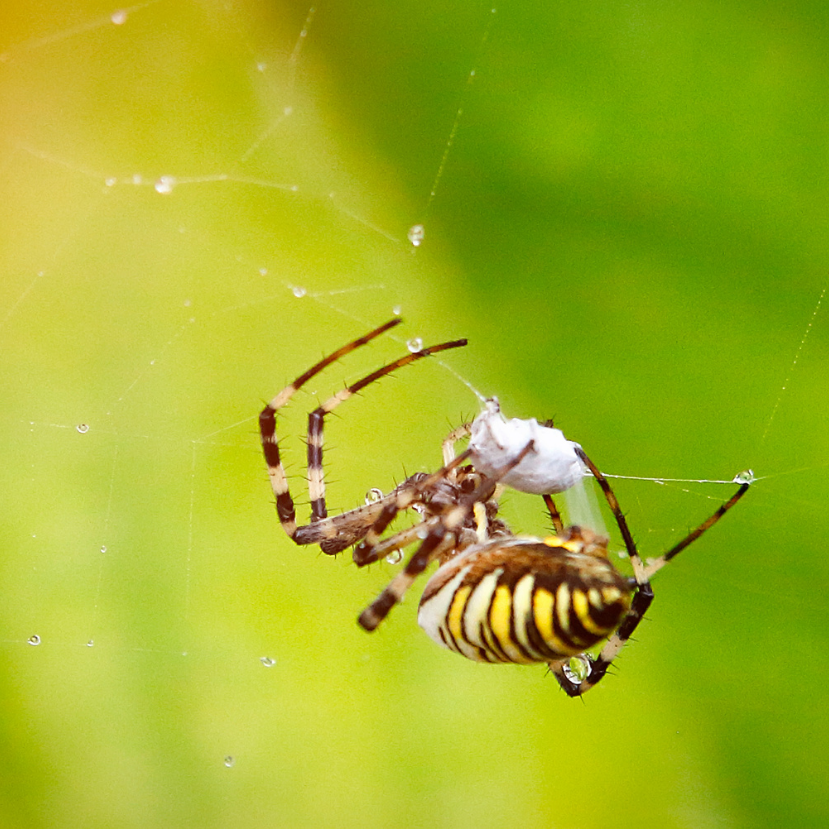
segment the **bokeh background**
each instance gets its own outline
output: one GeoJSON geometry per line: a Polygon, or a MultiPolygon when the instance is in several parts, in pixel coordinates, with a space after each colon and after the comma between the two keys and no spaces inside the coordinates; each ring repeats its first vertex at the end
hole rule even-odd
{"type": "MultiPolygon", "coordinates": [[[[828,822],[826,625],[829,318],[817,305],[829,278],[829,13],[824,4],[505,2],[493,9],[482,2],[225,2],[158,0],[125,10],[89,0],[71,3],[6,1],[0,12],[0,321],[2,546],[0,823],[5,827],[684,827],[819,826],[828,822]],[[470,347],[408,369],[344,406],[326,431],[330,506],[345,510],[411,472],[436,467],[442,435],[479,409],[470,385],[500,399],[508,415],[551,417],[610,473],[656,478],[727,479],[748,466],[761,478],[737,510],[657,577],[654,608],[612,676],[582,701],[567,700],[543,668],[474,665],[434,646],[417,628],[415,594],[371,637],[356,627],[356,615],[396,571],[386,562],[365,571],[289,543],[279,528],[258,444],[256,417],[264,401],[323,354],[389,318],[399,307],[406,325],[330,370],[279,421],[296,495],[302,492],[305,416],[317,399],[405,351],[405,340],[469,337],[470,347]],[[422,246],[406,240],[417,223],[426,229],[422,246]]],[[[644,555],[654,556],[710,513],[731,486],[619,479],[616,488],[644,555]]],[[[513,494],[503,508],[516,529],[539,534],[547,525],[538,500],[513,494]]]]}

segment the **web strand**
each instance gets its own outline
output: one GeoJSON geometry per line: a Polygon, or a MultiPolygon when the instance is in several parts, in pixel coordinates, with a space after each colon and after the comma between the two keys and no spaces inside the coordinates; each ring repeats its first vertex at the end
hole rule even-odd
{"type": "Polygon", "coordinates": [[[788,373],[784,380],[782,387],[774,405],[761,438],[760,444],[764,445],[773,424],[782,400],[786,393],[792,376],[796,368],[802,352],[813,326],[821,307],[826,292],[829,285],[825,285],[820,294],[810,317],[803,335],[797,348],[788,373]]]}

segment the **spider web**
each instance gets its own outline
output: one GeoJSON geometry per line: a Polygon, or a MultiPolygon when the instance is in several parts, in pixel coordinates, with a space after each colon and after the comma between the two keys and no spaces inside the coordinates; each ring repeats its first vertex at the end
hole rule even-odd
{"type": "MultiPolygon", "coordinates": [[[[422,667],[411,599],[375,638],[358,631],[352,620],[395,571],[385,562],[367,573],[291,545],[281,536],[258,447],[257,418],[261,403],[323,354],[401,312],[407,324],[316,379],[279,422],[294,495],[304,509],[303,434],[311,405],[411,346],[468,335],[471,346],[406,370],[344,406],[326,427],[326,464],[331,510],[354,507],[372,486],[386,490],[408,473],[437,466],[442,435],[479,410],[478,393],[498,395],[507,416],[551,418],[610,472],[645,557],[660,553],[732,492],[720,482],[751,466],[759,483],[677,576],[649,637],[667,653],[679,627],[696,653],[723,646],[711,660],[738,661],[737,645],[756,635],[755,605],[774,608],[758,649],[806,660],[817,641],[822,600],[811,587],[827,574],[823,556],[811,554],[825,519],[826,397],[825,249],[811,236],[794,253],[773,230],[796,200],[797,173],[767,192],[750,194],[755,226],[726,207],[682,230],[671,194],[702,204],[694,170],[677,190],[671,165],[642,170],[631,143],[614,156],[578,96],[567,26],[591,28],[574,6],[535,42],[532,33],[545,14],[472,2],[354,9],[350,4],[150,2],[128,7],[6,4],[0,44],[4,271],[0,297],[4,406],[4,596],[0,635],[10,673],[5,688],[15,723],[34,723],[31,744],[10,727],[27,795],[5,799],[7,821],[25,825],[43,804],[89,809],[96,799],[62,763],[54,789],[30,783],[46,733],[59,731],[61,753],[90,761],[101,790],[141,768],[147,776],[120,797],[115,812],[125,816],[150,792],[174,790],[195,773],[204,784],[175,807],[173,822],[212,824],[218,802],[233,803],[216,821],[269,825],[269,814],[221,781],[219,796],[195,800],[212,786],[212,767],[242,771],[257,792],[272,775],[303,793],[279,799],[292,826],[331,820],[287,747],[308,741],[308,775],[324,767],[331,722],[345,729],[332,755],[349,758],[365,740],[382,741],[399,716],[368,718],[354,687],[388,700],[442,679],[442,668],[422,667]],[[118,746],[125,719],[118,707],[149,723],[129,729],[117,772],[107,773],[104,747],[118,746]],[[719,222],[740,240],[732,250],[697,247],[719,222]],[[695,619],[714,606],[732,628],[728,644],[695,619]],[[780,532],[799,567],[780,568],[780,532]],[[199,710],[179,719],[169,714],[182,699],[199,710]],[[268,743],[278,735],[282,749],[275,761],[268,743]],[[282,712],[261,713],[275,695],[282,712]]],[[[547,525],[539,503],[512,493],[503,508],[514,528],[540,534],[547,525]]],[[[472,784],[444,801],[449,826],[482,793],[472,784]]],[[[519,688],[548,703],[551,687],[512,675],[495,680],[499,689],[519,688]]],[[[396,807],[410,795],[380,773],[385,799],[396,807]]],[[[625,48],[648,50],[636,11],[625,48]]],[[[357,823],[371,794],[355,797],[341,824],[357,823]]],[[[593,507],[570,503],[570,519],[596,524],[593,507]]],[[[717,787],[694,765],[703,803],[717,787]]],[[[354,787],[357,771],[339,778],[330,797],[354,787]]],[[[773,694],[756,702],[759,713],[777,710],[773,694]]],[[[449,664],[446,682],[472,666],[449,664]]]]}

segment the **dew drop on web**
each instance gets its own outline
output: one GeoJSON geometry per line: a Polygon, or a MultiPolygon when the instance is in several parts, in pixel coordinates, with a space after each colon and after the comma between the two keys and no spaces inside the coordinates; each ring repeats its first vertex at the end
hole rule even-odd
{"type": "Polygon", "coordinates": [[[175,178],[171,176],[162,176],[155,182],[154,188],[158,194],[167,194],[171,193],[175,186],[176,182],[175,178]]]}
{"type": "Polygon", "coordinates": [[[407,235],[408,240],[414,247],[418,247],[422,244],[425,234],[425,230],[423,224],[416,224],[409,228],[407,235]]]}

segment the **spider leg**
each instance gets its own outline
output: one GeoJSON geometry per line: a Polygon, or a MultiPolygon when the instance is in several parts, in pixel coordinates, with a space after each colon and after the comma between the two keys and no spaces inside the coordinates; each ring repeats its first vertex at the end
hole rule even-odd
{"type": "MultiPolygon", "coordinates": [[[[276,414],[304,384],[334,362],[399,324],[403,320],[395,318],[326,356],[277,394],[262,411],[259,418],[261,441],[280,523],[288,536],[297,544],[314,543],[304,539],[302,530],[307,528],[297,526],[294,502],[290,494],[288,482],[280,454],[276,432],[276,414]]],[[[331,412],[336,406],[374,381],[420,358],[448,349],[466,345],[466,340],[457,340],[429,347],[407,355],[387,365],[348,387],[332,397],[309,416],[308,439],[308,462],[309,492],[312,510],[311,522],[320,522],[327,518],[322,463],[323,423],[325,415],[331,412]]],[[[335,543],[329,543],[327,552],[337,552],[352,544],[351,540],[338,549],[335,543]]],[[[325,530],[336,535],[337,525],[333,524],[325,530]]]]}
{"type": "Polygon", "coordinates": [[[583,656],[589,667],[589,674],[580,682],[574,681],[565,670],[569,660],[551,663],[550,667],[563,690],[570,696],[580,696],[596,685],[605,675],[608,669],[635,631],[653,601],[654,595],[649,579],[657,571],[722,518],[746,492],[751,484],[750,480],[742,483],[735,494],[707,519],[670,550],[646,568],[641,560],[618,502],[608,481],[581,449],[576,449],[577,453],[593,474],[603,491],[625,541],[627,550],[634,568],[634,582],[636,590],[630,608],[616,631],[610,636],[597,657],[593,660],[588,655],[583,656]]]}
{"type": "MultiPolygon", "coordinates": [[[[375,562],[395,551],[401,551],[419,539],[423,540],[440,520],[440,516],[436,515],[382,539],[371,549],[369,559],[358,562],[358,567],[375,562]]],[[[489,519],[486,513],[486,508],[483,502],[477,502],[474,506],[476,529],[472,530],[466,529],[454,539],[455,552],[460,552],[472,543],[485,543],[489,538],[489,519]]]]}
{"type": "Polygon", "coordinates": [[[402,571],[396,575],[392,581],[371,605],[364,610],[359,617],[358,622],[368,632],[374,631],[395,605],[401,601],[405,593],[418,576],[422,573],[431,562],[454,544],[454,534],[448,531],[444,523],[438,523],[423,542],[402,571]]]}
{"type": "Polygon", "coordinates": [[[742,497],[748,490],[753,481],[749,480],[742,483],[739,488],[731,498],[717,509],[712,515],[672,548],[647,566],[645,575],[649,578],[688,546],[722,518],[742,497]]]}
{"type": "Polygon", "coordinates": [[[575,451],[579,458],[583,461],[595,478],[603,492],[616,521],[624,541],[627,552],[630,558],[637,584],[641,586],[647,583],[644,565],[639,555],[634,541],[626,520],[614,492],[606,478],[580,447],[576,447],[575,451]]]}
{"type": "Polygon", "coordinates": [[[394,499],[389,499],[380,514],[366,534],[364,538],[354,549],[353,558],[357,566],[363,566],[378,560],[382,553],[375,553],[375,548],[382,543],[382,535],[399,512],[403,511],[417,501],[423,492],[427,491],[444,478],[454,469],[461,465],[469,456],[471,450],[467,450],[434,473],[425,476],[412,486],[398,488],[394,499]]]}
{"type": "MultiPolygon", "coordinates": [[[[374,631],[395,605],[400,602],[405,593],[414,581],[428,566],[431,562],[456,544],[457,534],[461,530],[469,515],[474,512],[475,504],[485,500],[491,492],[493,483],[519,464],[535,445],[531,440],[512,460],[499,469],[493,478],[484,478],[482,482],[473,492],[459,500],[458,504],[438,521],[402,570],[382,592],[375,601],[361,613],[358,622],[367,631],[374,631]]],[[[451,462],[450,466],[462,462],[470,449],[451,462]]],[[[440,475],[447,466],[434,475],[440,475]]]]}
{"type": "Polygon", "coordinates": [[[564,528],[561,516],[550,494],[543,494],[543,499],[554,528],[556,535],[562,535],[564,528]]]}
{"type": "Polygon", "coordinates": [[[369,557],[356,562],[359,567],[375,562],[395,551],[401,551],[405,548],[428,535],[431,528],[438,520],[438,516],[434,516],[404,529],[380,540],[370,551],[369,557]]]}
{"type": "Polygon", "coordinates": [[[276,507],[279,519],[286,534],[293,540],[297,530],[295,507],[290,492],[279,450],[276,432],[276,412],[287,404],[292,397],[304,384],[331,364],[357,348],[367,343],[402,322],[399,317],[382,325],[365,335],[356,339],[325,357],[279,392],[262,411],[259,418],[261,441],[272,489],[276,499],[276,507]]]}
{"type": "Polygon", "coordinates": [[[442,454],[444,464],[449,464],[455,457],[455,452],[454,445],[459,441],[470,436],[472,425],[470,422],[457,427],[450,432],[442,442],[442,454]]]}
{"type": "Polygon", "coordinates": [[[308,424],[307,460],[312,522],[324,519],[327,515],[322,457],[324,419],[342,403],[372,383],[413,362],[442,351],[467,345],[467,339],[460,339],[431,346],[405,355],[375,371],[329,398],[326,402],[310,413],[308,424]]]}
{"type": "Polygon", "coordinates": [[[298,545],[307,545],[318,544],[324,554],[335,555],[358,543],[365,535],[380,515],[387,504],[394,501],[401,487],[412,485],[407,481],[378,501],[364,504],[350,510],[297,528],[294,540],[298,545]]]}
{"type": "Polygon", "coordinates": [[[588,667],[589,671],[586,677],[580,682],[573,680],[566,671],[569,660],[551,663],[550,667],[562,689],[571,697],[583,695],[598,683],[605,675],[609,668],[638,626],[652,602],[654,595],[650,585],[647,581],[644,585],[638,585],[630,607],[618,629],[611,635],[595,659],[586,654],[581,657],[588,667]]]}

